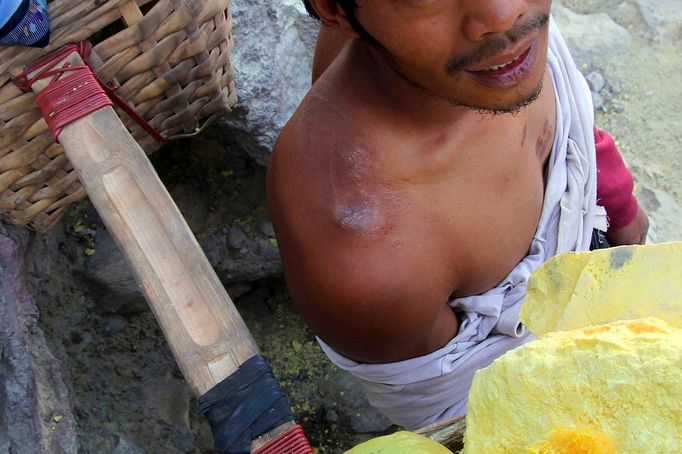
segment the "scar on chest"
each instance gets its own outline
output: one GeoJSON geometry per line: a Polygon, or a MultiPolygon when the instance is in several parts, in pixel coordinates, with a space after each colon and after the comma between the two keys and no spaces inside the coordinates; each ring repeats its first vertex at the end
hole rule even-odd
{"type": "Polygon", "coordinates": [[[536,151],[537,155],[542,157],[548,152],[553,141],[554,135],[554,130],[549,120],[550,119],[545,119],[543,126],[542,131],[537,140],[536,145],[536,151]]]}
{"type": "Polygon", "coordinates": [[[372,237],[386,233],[387,227],[387,222],[385,208],[380,201],[374,197],[368,197],[366,196],[360,199],[350,200],[338,200],[335,209],[335,214],[336,220],[341,229],[365,236],[372,237]]]}

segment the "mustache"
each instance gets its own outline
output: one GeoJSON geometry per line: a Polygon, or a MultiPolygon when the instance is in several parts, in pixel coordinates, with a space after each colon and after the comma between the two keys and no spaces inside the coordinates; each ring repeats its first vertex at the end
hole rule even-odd
{"type": "Polygon", "coordinates": [[[513,44],[523,39],[535,31],[543,28],[549,21],[549,14],[545,13],[539,13],[524,22],[517,24],[513,28],[502,35],[493,37],[483,43],[479,49],[469,54],[455,57],[450,60],[446,66],[446,74],[452,75],[459,71],[477,64],[502,52],[513,44]]]}

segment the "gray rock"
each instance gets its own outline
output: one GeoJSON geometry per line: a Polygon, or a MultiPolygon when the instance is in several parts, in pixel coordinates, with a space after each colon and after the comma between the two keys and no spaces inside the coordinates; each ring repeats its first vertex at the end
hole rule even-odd
{"type": "Polygon", "coordinates": [[[625,106],[622,103],[616,102],[612,104],[612,110],[617,113],[621,113],[625,110],[625,106]]]}
{"type": "Polygon", "coordinates": [[[172,426],[184,429],[189,431],[189,419],[190,403],[192,396],[189,389],[184,381],[170,376],[161,376],[150,380],[145,386],[145,390],[144,394],[146,401],[146,406],[153,409],[156,416],[163,421],[172,426]]]}
{"type": "Polygon", "coordinates": [[[199,237],[199,241],[221,281],[227,285],[242,282],[248,282],[275,275],[281,272],[281,264],[276,242],[270,236],[263,234],[263,227],[264,220],[254,217],[236,223],[228,227],[226,234],[222,229],[199,237]]]}
{"type": "Polygon", "coordinates": [[[123,436],[119,436],[117,445],[115,447],[111,452],[114,454],[144,454],[144,451],[138,447],[132,442],[123,436]]]}
{"type": "Polygon", "coordinates": [[[605,80],[602,74],[596,71],[594,71],[585,76],[585,78],[591,90],[596,93],[600,93],[605,86],[605,80]]]}
{"type": "MultiPolygon", "coordinates": [[[[281,271],[280,259],[271,224],[265,217],[265,212],[263,211],[245,220],[238,220],[232,225],[226,225],[222,228],[203,232],[194,232],[209,261],[222,281],[226,285],[244,281],[253,281],[275,275],[281,271]]],[[[106,314],[114,314],[128,317],[149,311],[148,305],[127,260],[113,239],[102,225],[98,226],[94,244],[95,252],[92,256],[83,258],[74,271],[78,284],[84,287],[90,300],[95,302],[95,311],[106,314]]],[[[180,200],[178,204],[188,218],[188,224],[194,223],[193,211],[184,209],[188,202],[180,200]]],[[[70,255],[84,255],[79,251],[69,250],[70,255]]],[[[97,216],[93,209],[88,215],[95,220],[97,216]]]]}
{"type": "Polygon", "coordinates": [[[595,59],[602,58],[604,54],[621,51],[627,48],[631,39],[630,33],[626,29],[619,25],[610,17],[604,13],[587,14],[587,15],[578,14],[557,3],[553,8],[553,14],[559,25],[574,58],[579,66],[591,66],[595,59]]]}
{"type": "Polygon", "coordinates": [[[633,0],[633,3],[639,7],[641,14],[648,26],[660,33],[664,33],[669,30],[673,29],[678,26],[682,25],[682,8],[679,2],[671,1],[666,2],[658,0],[633,0]]]}
{"type": "Polygon", "coordinates": [[[277,135],[297,106],[309,87],[313,51],[319,25],[309,18],[300,0],[284,0],[269,2],[258,0],[240,0],[232,3],[234,51],[232,60],[239,99],[239,108],[226,119],[227,129],[226,134],[236,145],[243,148],[262,165],[266,164],[277,135]]]}
{"type": "MultiPolygon", "coordinates": [[[[84,261],[83,265],[76,270],[75,275],[79,282],[86,287],[89,296],[96,304],[97,310],[101,312],[125,315],[137,314],[147,311],[148,307],[127,260],[113,239],[101,224],[96,235],[95,248],[95,253],[84,261]]],[[[97,215],[92,211],[91,217],[96,218],[97,215]]]]}
{"type": "Polygon", "coordinates": [[[599,110],[603,108],[605,104],[604,98],[598,93],[594,92],[591,92],[593,104],[593,107],[595,111],[599,110]]]}
{"type": "Polygon", "coordinates": [[[274,238],[275,236],[274,228],[271,222],[267,221],[269,222],[262,222],[259,227],[260,227],[260,231],[265,235],[270,238],[274,238]]]}
{"type": "Polygon", "coordinates": [[[391,421],[385,416],[377,410],[370,406],[364,391],[356,379],[347,372],[341,372],[337,378],[338,387],[341,391],[338,403],[338,412],[349,416],[353,431],[360,434],[373,433],[379,433],[388,430],[392,425],[391,421]]]}
{"type": "Polygon", "coordinates": [[[10,440],[7,435],[8,434],[2,433],[0,433],[0,454],[10,454],[10,440]]]}
{"type": "Polygon", "coordinates": [[[325,419],[329,422],[333,423],[338,422],[339,418],[339,417],[338,413],[334,410],[333,409],[329,409],[326,413],[325,415],[325,419]]]}
{"type": "Polygon", "coordinates": [[[114,334],[121,331],[125,327],[127,323],[127,319],[121,316],[116,315],[112,316],[106,318],[104,328],[106,333],[110,334],[114,334]]]}
{"type": "Polygon", "coordinates": [[[650,227],[647,238],[648,243],[676,241],[680,241],[679,232],[682,232],[682,208],[672,195],[662,190],[645,186],[641,186],[637,192],[637,197],[640,204],[649,217],[650,227]]]}
{"type": "Polygon", "coordinates": [[[640,8],[635,4],[628,1],[624,1],[611,10],[611,16],[621,25],[630,30],[637,28],[641,28],[645,23],[645,22],[642,16],[640,8]]]}
{"type": "Polygon", "coordinates": [[[246,247],[249,240],[246,234],[240,226],[236,225],[230,228],[228,235],[228,242],[229,246],[239,251],[246,247]]]}
{"type": "Polygon", "coordinates": [[[38,313],[33,300],[28,291],[24,263],[28,237],[27,232],[0,224],[0,448],[3,452],[20,453],[56,452],[63,453],[76,453],[78,449],[74,419],[71,409],[71,404],[59,364],[48,348],[42,331],[38,326],[38,313]]]}

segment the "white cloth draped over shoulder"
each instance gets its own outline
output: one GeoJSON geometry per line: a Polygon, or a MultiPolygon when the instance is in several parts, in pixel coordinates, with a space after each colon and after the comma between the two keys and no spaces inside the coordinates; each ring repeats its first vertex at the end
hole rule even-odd
{"type": "Polygon", "coordinates": [[[498,286],[480,295],[453,299],[449,303],[462,321],[458,334],[444,347],[428,355],[390,364],[360,364],[342,356],[318,338],[320,344],[333,363],[354,375],[362,384],[372,405],[384,413],[396,424],[412,430],[441,420],[465,414],[468,392],[475,371],[487,365],[505,352],[534,339],[519,321],[519,313],[531,272],[549,258],[559,253],[589,249],[597,217],[604,217],[603,209],[596,206],[596,162],[593,130],[594,116],[590,91],[584,79],[577,69],[553,18],[550,22],[548,64],[554,86],[557,110],[556,133],[546,172],[546,191],[540,221],[528,254],[498,286]]]}

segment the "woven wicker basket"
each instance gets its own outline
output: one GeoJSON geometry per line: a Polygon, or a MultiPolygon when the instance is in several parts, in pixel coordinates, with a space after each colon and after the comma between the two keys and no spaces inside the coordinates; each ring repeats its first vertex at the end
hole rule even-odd
{"type": "Polygon", "coordinates": [[[422,428],[414,432],[424,436],[443,445],[455,453],[459,453],[464,448],[464,434],[466,427],[466,421],[464,417],[458,417],[439,422],[422,428]]]}
{"type": "MultiPolygon", "coordinates": [[[[156,129],[167,139],[195,134],[214,119],[229,111],[237,103],[230,58],[232,43],[230,34],[232,25],[228,0],[55,0],[48,3],[51,31],[50,47],[43,49],[0,46],[0,217],[7,221],[44,232],[57,222],[70,203],[83,199],[86,195],[60,145],[52,143],[51,134],[36,105],[33,93],[23,93],[10,80],[39,57],[67,43],[90,39],[95,43],[90,63],[104,82],[119,85],[118,94],[129,103],[156,129]]],[[[125,114],[119,112],[119,116],[147,154],[155,151],[159,145],[125,114]]]]}

